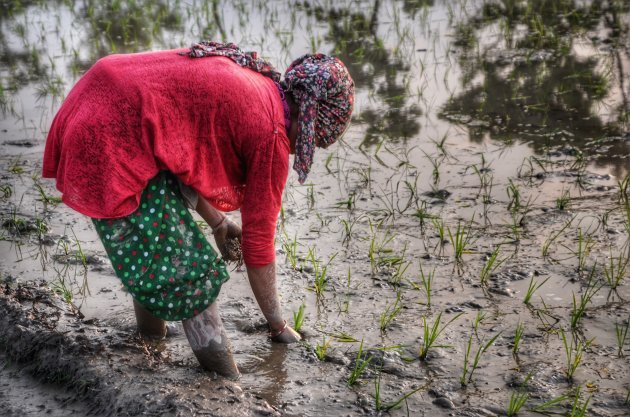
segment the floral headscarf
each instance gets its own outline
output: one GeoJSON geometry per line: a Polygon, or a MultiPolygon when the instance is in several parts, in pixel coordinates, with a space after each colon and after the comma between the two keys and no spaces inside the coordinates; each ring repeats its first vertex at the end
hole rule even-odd
{"type": "Polygon", "coordinates": [[[203,41],[193,45],[185,55],[194,58],[198,58],[214,56],[224,56],[229,58],[241,66],[251,69],[264,75],[270,78],[276,82],[280,81],[281,74],[267,61],[258,57],[255,51],[246,52],[242,50],[234,43],[226,43],[211,41],[203,41]]]}
{"type": "Polygon", "coordinates": [[[293,62],[287,70],[282,83],[285,91],[290,92],[299,108],[298,129],[296,144],[296,153],[293,168],[298,174],[299,183],[304,183],[312,165],[314,150],[315,146],[326,147],[335,142],[343,134],[349,123],[353,109],[354,95],[354,83],[345,66],[339,59],[319,53],[304,55],[293,62]]]}
{"type": "MultiPolygon", "coordinates": [[[[335,142],[343,134],[349,123],[353,109],[354,95],[354,83],[343,63],[337,58],[318,53],[304,55],[296,60],[289,66],[281,83],[284,91],[290,92],[299,109],[295,159],[293,167],[298,174],[299,183],[304,183],[311,168],[315,146],[326,147],[335,142]]],[[[280,80],[280,73],[267,61],[258,57],[256,52],[245,52],[233,43],[225,43],[209,41],[204,41],[193,45],[185,55],[195,58],[214,56],[226,56],[241,66],[251,69],[270,78],[277,84],[280,80]]]]}

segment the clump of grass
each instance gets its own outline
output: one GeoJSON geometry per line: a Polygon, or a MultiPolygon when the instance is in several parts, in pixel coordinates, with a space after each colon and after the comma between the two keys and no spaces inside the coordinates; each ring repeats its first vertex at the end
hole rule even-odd
{"type": "Polygon", "coordinates": [[[553,398],[543,403],[533,407],[528,410],[530,411],[542,414],[551,414],[551,409],[556,406],[562,404],[570,398],[568,394],[563,394],[553,398]]]}
{"type": "Polygon", "coordinates": [[[480,282],[482,286],[486,287],[491,274],[503,264],[510,257],[506,257],[502,259],[499,259],[500,249],[498,245],[488,257],[482,268],[480,275],[480,282]]]}
{"type": "Polygon", "coordinates": [[[586,262],[590,254],[592,249],[595,244],[592,234],[584,234],[581,228],[578,228],[577,246],[573,253],[577,258],[578,262],[577,269],[578,273],[582,274],[586,267],[586,262]]]}
{"type": "Polygon", "coordinates": [[[365,371],[367,367],[373,358],[372,356],[367,354],[363,353],[363,339],[359,345],[359,349],[355,361],[355,365],[347,381],[348,386],[352,386],[356,384],[361,376],[365,371]]]}
{"type": "Polygon", "coordinates": [[[560,197],[556,198],[555,205],[556,209],[565,211],[569,206],[571,202],[571,199],[569,190],[562,190],[560,197]]]}
{"type": "Polygon", "coordinates": [[[440,250],[440,254],[442,250],[444,245],[447,241],[445,238],[446,236],[446,227],[443,219],[439,218],[436,217],[431,219],[432,223],[435,228],[438,235],[439,241],[437,246],[436,244],[436,250],[439,246],[440,250]]]}
{"type": "Polygon", "coordinates": [[[565,331],[561,329],[560,332],[562,343],[565,351],[567,368],[566,366],[565,376],[569,382],[573,382],[574,374],[581,363],[585,349],[589,347],[593,340],[583,341],[571,334],[568,340],[565,331]]]}
{"type": "Polygon", "coordinates": [[[430,214],[428,210],[426,201],[422,201],[413,216],[417,218],[419,222],[421,234],[424,234],[425,228],[427,221],[435,218],[436,216],[430,214]]]}
{"type": "Polygon", "coordinates": [[[395,302],[386,304],[385,310],[380,314],[379,323],[379,327],[381,332],[385,332],[387,328],[399,314],[402,311],[403,307],[401,300],[402,295],[400,291],[397,294],[395,302]]]}
{"type": "Polygon", "coordinates": [[[336,253],[330,257],[326,265],[322,265],[320,260],[316,256],[315,249],[309,248],[308,258],[311,262],[313,269],[314,280],[312,289],[314,290],[317,297],[319,300],[322,296],[326,288],[328,280],[327,272],[330,264],[333,261],[337,254],[336,253]]]}
{"type": "Polygon", "coordinates": [[[522,206],[521,198],[521,194],[520,190],[517,185],[513,183],[514,182],[509,178],[509,183],[507,189],[507,195],[510,200],[507,207],[508,211],[519,211],[522,206]]]}
{"type": "Polygon", "coordinates": [[[420,279],[421,287],[419,287],[414,283],[412,283],[413,287],[421,289],[425,293],[426,299],[426,306],[430,308],[431,306],[431,301],[433,282],[435,274],[435,268],[431,272],[425,274],[421,265],[420,266],[420,279]]]}
{"type": "Polygon", "coordinates": [[[296,332],[300,332],[301,329],[303,325],[304,319],[305,304],[303,302],[299,307],[297,311],[298,312],[293,312],[293,327],[296,332]]]}
{"type": "Polygon", "coordinates": [[[518,352],[524,331],[524,325],[523,323],[519,321],[515,330],[514,341],[512,351],[513,354],[517,356],[518,352]]]}
{"type": "Polygon", "coordinates": [[[9,199],[13,194],[13,187],[9,184],[4,184],[0,186],[0,197],[3,199],[9,199]]]}
{"type": "Polygon", "coordinates": [[[524,298],[523,303],[527,305],[529,305],[531,301],[533,294],[549,280],[549,278],[545,279],[542,283],[539,284],[538,282],[534,280],[534,276],[530,280],[529,284],[528,289],[524,298]]]}
{"type": "Polygon", "coordinates": [[[617,257],[614,257],[611,250],[609,262],[605,263],[603,269],[606,280],[611,291],[616,291],[618,287],[622,282],[625,276],[630,260],[630,247],[627,246],[625,250],[622,250],[617,257]]]}
{"type": "Polygon", "coordinates": [[[297,236],[297,232],[293,239],[289,238],[285,230],[284,232],[284,238],[282,243],[282,247],[285,253],[285,259],[290,265],[293,270],[300,270],[297,251],[298,243],[297,236]]]}
{"type": "Polygon", "coordinates": [[[318,360],[322,361],[325,359],[326,353],[328,350],[332,341],[332,339],[326,339],[326,337],[323,337],[321,343],[318,342],[314,348],[314,353],[318,360]]]}
{"type": "Polygon", "coordinates": [[[625,325],[615,322],[615,331],[618,350],[618,356],[623,358],[623,350],[628,336],[628,332],[630,327],[630,314],[626,321],[625,325]]]}
{"type": "Polygon", "coordinates": [[[440,312],[432,325],[428,324],[426,316],[423,316],[423,336],[419,351],[419,359],[424,361],[432,348],[443,348],[450,347],[450,345],[435,345],[435,343],[440,334],[454,321],[462,315],[463,313],[458,314],[448,321],[440,328],[442,313],[440,312]]]}
{"type": "Polygon", "coordinates": [[[522,384],[517,391],[513,391],[510,397],[506,413],[508,417],[513,417],[517,415],[521,409],[526,403],[530,397],[529,393],[527,391],[527,384],[531,377],[531,372],[522,384]]]}
{"type": "Polygon", "coordinates": [[[463,371],[460,380],[461,386],[466,386],[472,381],[473,375],[478,366],[482,356],[495,342],[502,332],[499,332],[486,343],[482,341],[477,348],[474,358],[471,361],[471,356],[474,334],[470,335],[464,357],[463,371]]]}
{"type": "Polygon", "coordinates": [[[580,401],[581,397],[581,387],[578,387],[575,392],[575,395],[571,410],[569,414],[570,417],[583,417],[587,415],[588,407],[590,401],[593,396],[589,396],[584,402],[580,401]]]}
{"type": "Polygon", "coordinates": [[[576,216],[574,216],[566,222],[561,229],[553,233],[547,238],[543,244],[542,249],[542,256],[546,259],[549,255],[549,250],[553,242],[558,239],[558,238],[572,223],[576,216]]]}
{"type": "Polygon", "coordinates": [[[388,412],[397,409],[409,397],[425,387],[426,386],[421,386],[405,394],[396,400],[391,402],[385,403],[382,401],[381,394],[381,372],[379,371],[375,377],[374,381],[375,385],[375,392],[373,396],[375,403],[375,408],[377,412],[388,412]]]}
{"type": "Polygon", "coordinates": [[[461,263],[463,260],[463,254],[468,252],[469,245],[473,242],[472,225],[472,220],[463,226],[460,221],[458,223],[454,235],[451,230],[449,226],[447,228],[449,239],[453,247],[454,255],[456,261],[461,263]]]}
{"type": "Polygon", "coordinates": [[[593,298],[602,287],[601,283],[598,285],[594,280],[595,271],[596,265],[594,265],[591,271],[586,287],[580,297],[578,303],[574,292],[572,298],[572,307],[570,323],[572,330],[576,330],[585,314],[587,308],[593,298]]]}

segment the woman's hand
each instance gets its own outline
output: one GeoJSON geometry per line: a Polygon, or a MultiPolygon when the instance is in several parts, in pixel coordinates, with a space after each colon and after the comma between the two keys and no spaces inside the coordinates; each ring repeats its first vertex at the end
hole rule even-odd
{"type": "Polygon", "coordinates": [[[242,261],[241,243],[242,237],[242,231],[240,226],[230,220],[229,218],[225,217],[218,226],[214,227],[212,232],[214,236],[217,246],[223,258],[227,261],[233,261],[238,262],[242,261]]]}
{"type": "Polygon", "coordinates": [[[273,342],[287,344],[298,342],[302,340],[301,335],[297,332],[291,327],[285,321],[283,326],[278,329],[271,328],[271,339],[273,342]]]}

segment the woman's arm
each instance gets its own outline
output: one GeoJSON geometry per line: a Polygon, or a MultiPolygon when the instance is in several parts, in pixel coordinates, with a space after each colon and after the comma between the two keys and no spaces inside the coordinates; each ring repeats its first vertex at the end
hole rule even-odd
{"type": "Polygon", "coordinates": [[[287,324],[282,315],[282,311],[277,291],[275,263],[271,263],[261,267],[247,267],[248,278],[252,289],[260,308],[268,323],[271,331],[273,341],[284,343],[292,343],[301,340],[300,335],[287,324]]]}
{"type": "Polygon", "coordinates": [[[240,243],[242,239],[242,230],[237,224],[233,222],[223,213],[216,209],[211,205],[202,197],[198,195],[198,201],[195,209],[212,229],[216,244],[224,259],[228,261],[241,261],[240,254],[228,250],[227,245],[228,240],[233,239],[237,239],[240,243]]]}

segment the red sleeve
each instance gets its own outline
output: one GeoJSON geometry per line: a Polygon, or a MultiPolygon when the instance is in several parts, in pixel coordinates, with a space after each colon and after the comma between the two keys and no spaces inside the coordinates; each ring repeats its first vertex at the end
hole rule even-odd
{"type": "Polygon", "coordinates": [[[282,204],[282,196],[288,174],[289,156],[289,141],[283,131],[279,130],[274,133],[272,139],[258,141],[258,146],[247,153],[246,162],[246,182],[244,199],[241,211],[243,228],[242,247],[244,261],[247,266],[256,267],[267,265],[275,261],[275,247],[274,242],[277,218],[282,204]]]}

